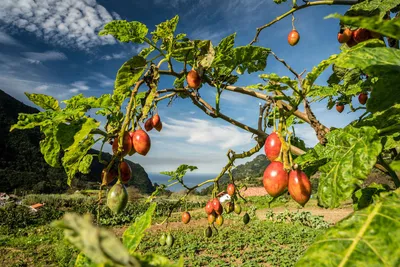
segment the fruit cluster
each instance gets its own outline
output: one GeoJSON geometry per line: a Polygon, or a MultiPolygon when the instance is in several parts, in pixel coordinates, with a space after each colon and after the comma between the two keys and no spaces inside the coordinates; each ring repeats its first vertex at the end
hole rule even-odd
{"type": "Polygon", "coordinates": [[[282,155],[282,149],[284,140],[278,132],[273,132],[268,137],[265,142],[264,148],[266,156],[271,163],[267,167],[264,172],[263,179],[263,184],[265,189],[269,195],[275,198],[283,194],[287,188],[291,196],[296,202],[303,206],[307,203],[311,195],[311,184],[306,174],[295,166],[291,166],[291,170],[286,170],[282,161],[286,159],[282,155]]]}
{"type": "Polygon", "coordinates": [[[155,114],[144,123],[145,131],[141,129],[125,132],[123,138],[122,151],[119,151],[119,141],[117,136],[112,143],[112,150],[115,156],[118,156],[121,160],[116,168],[114,164],[108,168],[103,169],[101,179],[102,177],[102,185],[108,185],[118,178],[118,182],[109,190],[107,197],[107,205],[113,212],[118,213],[122,212],[126,207],[128,200],[128,196],[127,191],[124,185],[128,183],[132,176],[132,171],[128,163],[123,160],[123,157],[137,153],[141,155],[146,156],[151,147],[151,141],[149,136],[146,131],[151,131],[154,127],[157,131],[161,131],[162,127],[162,123],[159,115],[155,114]]]}

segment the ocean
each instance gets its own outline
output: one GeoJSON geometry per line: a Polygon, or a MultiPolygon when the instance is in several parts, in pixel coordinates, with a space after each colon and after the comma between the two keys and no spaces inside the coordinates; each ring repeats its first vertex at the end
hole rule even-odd
{"type": "MultiPolygon", "coordinates": [[[[199,174],[189,173],[184,176],[183,180],[185,184],[189,187],[195,186],[196,185],[206,180],[215,178],[218,174],[199,174]]],[[[169,176],[160,174],[158,173],[148,173],[148,175],[152,183],[163,184],[167,185],[173,182],[169,182],[167,181],[171,178],[169,176]]],[[[174,192],[177,192],[183,190],[184,188],[182,185],[178,184],[168,188],[170,190],[174,192]]],[[[209,183],[197,189],[199,191],[204,188],[208,187],[208,186],[213,184],[209,183]]]]}

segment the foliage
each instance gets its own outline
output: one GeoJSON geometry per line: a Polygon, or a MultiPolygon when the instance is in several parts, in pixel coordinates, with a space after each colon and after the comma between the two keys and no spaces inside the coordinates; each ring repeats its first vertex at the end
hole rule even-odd
{"type": "Polygon", "coordinates": [[[266,214],[266,218],[271,221],[280,223],[284,222],[285,223],[296,223],[309,227],[316,229],[320,229],[329,228],[330,224],[325,221],[324,222],[323,216],[316,216],[307,211],[303,211],[289,212],[290,211],[286,210],[283,212],[276,214],[271,210],[268,210],[266,214]]]}
{"type": "Polygon", "coordinates": [[[333,228],[330,229],[315,242],[307,251],[297,264],[299,266],[308,266],[309,264],[325,266],[352,265],[368,264],[370,266],[384,265],[391,266],[396,266],[400,261],[400,252],[397,244],[400,237],[400,215],[398,211],[400,203],[400,190],[388,193],[375,203],[366,208],[356,212],[349,218],[339,223],[333,228]],[[330,261],[326,261],[328,254],[330,261]]]}

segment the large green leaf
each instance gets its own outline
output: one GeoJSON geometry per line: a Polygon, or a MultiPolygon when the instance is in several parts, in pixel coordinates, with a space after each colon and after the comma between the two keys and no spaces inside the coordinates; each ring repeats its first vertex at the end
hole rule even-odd
{"type": "Polygon", "coordinates": [[[179,21],[179,16],[177,15],[170,20],[168,20],[157,25],[156,26],[156,30],[152,32],[151,33],[159,39],[170,38],[172,38],[176,29],[177,25],[179,21]]]}
{"type": "Polygon", "coordinates": [[[338,14],[333,14],[324,18],[337,18],[341,20],[344,24],[349,25],[356,26],[376,32],[388,37],[396,39],[400,39],[400,20],[392,19],[394,20],[385,20],[379,17],[354,17],[342,16],[338,14]]]}
{"type": "Polygon", "coordinates": [[[72,180],[77,172],[79,171],[80,164],[82,160],[86,155],[89,149],[93,146],[94,142],[91,132],[92,130],[97,128],[101,123],[97,122],[92,118],[88,118],[83,120],[82,124],[78,132],[75,133],[73,138],[74,140],[72,144],[69,147],[65,149],[65,153],[62,160],[63,166],[67,174],[68,178],[68,185],[70,185],[72,180]]]}
{"type": "Polygon", "coordinates": [[[53,225],[64,230],[65,238],[93,262],[97,264],[111,264],[114,266],[142,266],[135,258],[130,255],[128,251],[119,240],[112,232],[102,228],[98,228],[92,225],[92,219],[90,215],[86,215],[82,217],[76,214],[68,213],[64,215],[62,220],[54,222],[53,225]]]}
{"type": "Polygon", "coordinates": [[[66,104],[65,110],[75,110],[79,108],[83,111],[86,111],[92,108],[109,108],[113,105],[113,101],[111,95],[109,94],[104,94],[99,97],[86,97],[82,94],[78,94],[67,100],[61,101],[66,104]]]}
{"type": "Polygon", "coordinates": [[[325,71],[327,67],[333,63],[338,56],[339,55],[332,55],[327,59],[320,62],[317,66],[312,69],[312,71],[307,74],[306,77],[303,82],[303,88],[307,94],[309,93],[313,93],[311,89],[315,89],[313,85],[317,78],[325,71]]]}
{"type": "Polygon", "coordinates": [[[217,47],[215,47],[215,57],[212,66],[215,67],[224,66],[224,64],[221,65],[221,62],[228,61],[232,60],[233,58],[233,52],[232,54],[236,33],[234,33],[226,37],[221,40],[217,47]]]}
{"type": "Polygon", "coordinates": [[[233,49],[234,60],[234,64],[236,68],[237,73],[242,74],[247,70],[249,74],[253,72],[261,71],[265,69],[267,62],[267,58],[271,50],[268,48],[253,46],[248,45],[246,46],[237,47],[233,49]]]}
{"type": "Polygon", "coordinates": [[[380,193],[388,191],[388,187],[389,186],[381,184],[373,183],[368,186],[368,187],[360,189],[355,192],[353,196],[353,204],[354,210],[359,210],[367,207],[373,203],[379,195],[380,193]]]}
{"type": "Polygon", "coordinates": [[[18,120],[17,124],[12,125],[10,129],[11,132],[15,129],[30,129],[38,126],[45,125],[54,118],[56,114],[53,112],[49,111],[45,111],[43,112],[35,113],[31,114],[21,113],[18,114],[18,120]]]}
{"type": "Polygon", "coordinates": [[[164,171],[159,173],[165,175],[166,175],[171,177],[168,182],[170,182],[176,180],[182,180],[188,171],[193,171],[197,169],[199,169],[195,166],[188,165],[186,164],[182,164],[174,171],[164,171]]]}
{"type": "Polygon", "coordinates": [[[129,22],[125,20],[115,20],[108,23],[104,26],[104,29],[99,32],[99,36],[111,35],[121,42],[143,43],[146,36],[148,32],[146,25],[140,22],[136,21],[129,22]]]}
{"type": "Polygon", "coordinates": [[[399,244],[400,236],[400,189],[389,193],[383,197],[376,203],[363,210],[357,211],[348,218],[340,222],[317,239],[308,249],[303,256],[296,264],[296,266],[399,266],[400,262],[400,248],[399,244]]]}
{"type": "Polygon", "coordinates": [[[45,134],[45,139],[40,141],[40,150],[43,155],[45,160],[50,166],[54,167],[58,167],[60,166],[59,161],[59,155],[61,147],[57,140],[56,133],[56,129],[51,121],[48,121],[46,125],[42,125],[41,127],[41,131],[45,134]]]}
{"type": "Polygon", "coordinates": [[[58,101],[54,98],[54,97],[42,94],[32,94],[25,92],[25,94],[33,103],[42,108],[46,110],[50,110],[59,111],[60,109],[58,101]]]}
{"type": "Polygon", "coordinates": [[[318,196],[319,204],[325,207],[336,208],[344,201],[348,200],[357,186],[360,186],[369,173],[376,162],[378,156],[382,150],[382,145],[376,128],[372,127],[366,127],[356,128],[348,126],[343,129],[337,129],[330,132],[326,135],[328,142],[324,150],[324,156],[329,158],[329,162],[318,169],[321,173],[318,190],[318,196]]]}
{"type": "Polygon", "coordinates": [[[386,12],[391,10],[399,5],[400,5],[400,0],[365,0],[351,6],[351,8],[344,14],[347,16],[364,16],[369,17],[373,16],[378,15],[382,18],[386,13],[386,12]]]}
{"type": "Polygon", "coordinates": [[[143,73],[147,66],[146,60],[142,57],[138,56],[131,57],[131,59],[124,63],[118,71],[115,82],[115,86],[114,95],[121,96],[125,96],[121,98],[124,99],[130,91],[130,89],[139,79],[143,73]]]}
{"type": "Polygon", "coordinates": [[[128,250],[131,255],[135,252],[141,241],[144,236],[145,231],[151,226],[151,223],[152,217],[156,208],[156,203],[152,203],[146,212],[140,217],[136,219],[135,223],[131,225],[128,229],[126,229],[123,235],[123,243],[128,250]]]}
{"type": "Polygon", "coordinates": [[[275,73],[271,73],[269,74],[262,74],[258,76],[262,79],[263,79],[271,81],[275,83],[281,83],[286,84],[292,88],[296,89],[296,90],[300,89],[298,87],[298,81],[290,79],[288,76],[280,76],[275,73]]]}

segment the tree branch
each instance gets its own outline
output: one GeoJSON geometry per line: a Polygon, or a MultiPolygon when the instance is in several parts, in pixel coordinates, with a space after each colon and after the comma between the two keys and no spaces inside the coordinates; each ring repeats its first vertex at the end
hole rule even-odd
{"type": "Polygon", "coordinates": [[[350,5],[357,4],[359,0],[332,0],[326,1],[328,0],[323,0],[321,1],[307,2],[303,5],[294,7],[290,10],[283,14],[277,17],[268,23],[258,28],[257,28],[255,37],[253,39],[250,43],[249,45],[253,45],[254,43],[258,41],[258,38],[262,30],[263,30],[268,27],[269,27],[279,21],[295,12],[308,7],[320,5],[350,5]]]}

